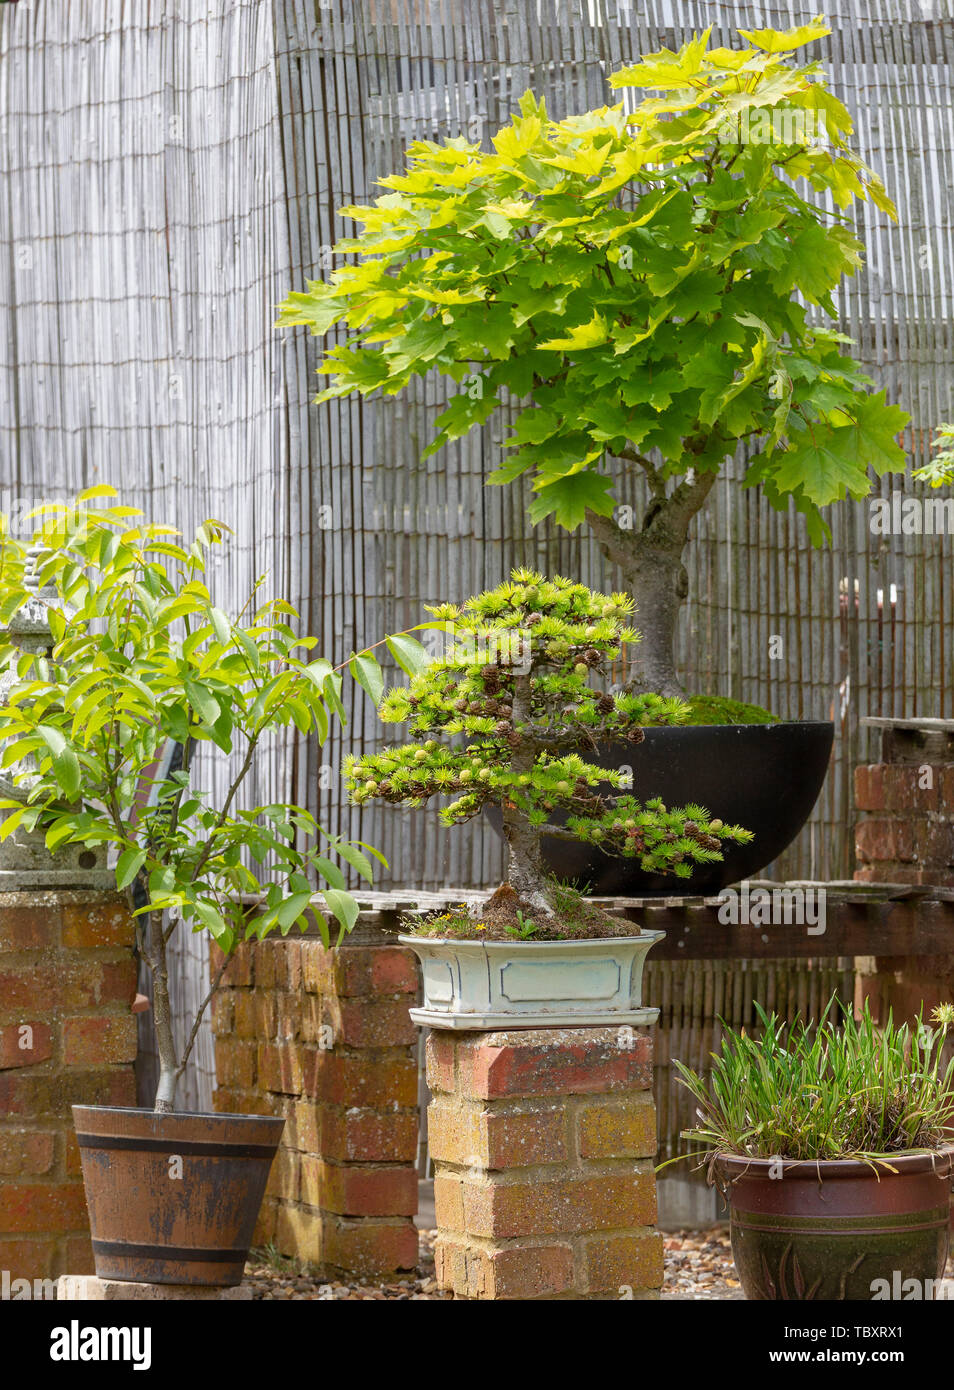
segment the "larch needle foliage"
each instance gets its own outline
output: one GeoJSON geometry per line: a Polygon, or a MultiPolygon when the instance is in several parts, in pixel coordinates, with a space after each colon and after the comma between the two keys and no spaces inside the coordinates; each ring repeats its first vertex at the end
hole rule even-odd
{"type": "Polygon", "coordinates": [[[687,877],[694,863],[720,859],[722,840],[748,840],[750,832],[712,819],[702,807],[668,808],[657,798],[640,801],[626,791],[608,796],[597,784],[625,785],[625,774],[588,763],[578,750],[607,737],[642,742],[644,726],[681,723],[689,710],[682,701],[651,695],[612,694],[590,682],[607,676],[623,645],[639,641],[629,624],[633,601],[625,594],[603,595],[562,577],[550,581],[530,570],[516,569],[508,581],[457,606],[445,604],[427,609],[450,636],[445,652],[399,688],[388,690],[379,709],[384,722],[408,723],[416,741],[347,760],[344,774],[355,803],[376,799],[419,807],[433,798],[449,798],[440,814],[447,825],[464,824],[488,805],[501,805],[510,854],[508,885],[537,913],[553,917],[556,897],[539,859],[542,834],[589,842],[610,853],[638,859],[646,870],[687,877]],[[557,810],[566,816],[563,824],[552,823],[557,810]]]}
{"type": "Polygon", "coordinates": [[[889,218],[897,215],[880,179],[849,147],[850,113],[828,89],[819,62],[793,63],[791,53],[831,32],[821,18],[789,31],[740,30],[741,47],[710,47],[710,29],[673,51],[652,53],[608,79],[625,100],[557,121],[530,91],[487,149],[462,137],[411,144],[404,170],[379,180],[389,190],[369,205],[343,208],[361,230],[333,248],[346,263],[282,304],[280,326],[305,325],[317,336],[344,329],[318,368],[330,380],[318,402],[353,393],[394,395],[433,370],[458,384],[427,455],[520,401],[507,453],[492,482],[532,477],[532,521],[551,516],[570,530],[588,517],[643,612],[661,610],[659,639],[647,626],[648,689],[678,693],[669,651],[675,614],[686,593],[679,560],[693,515],[702,506],[724,461],[746,442],[751,458],[746,478],[780,511],[795,503],[817,544],[829,535],[822,508],[870,492],[870,474],[905,468],[897,437],[910,417],[886,400],[846,351],[847,338],[830,327],[838,285],[860,267],[863,248],[848,223],[855,200],[872,200],[889,218]],[[620,465],[646,475],[650,496],[641,525],[626,531],[613,519],[620,465]],[[673,599],[665,605],[652,584],[654,574],[673,599]]]}

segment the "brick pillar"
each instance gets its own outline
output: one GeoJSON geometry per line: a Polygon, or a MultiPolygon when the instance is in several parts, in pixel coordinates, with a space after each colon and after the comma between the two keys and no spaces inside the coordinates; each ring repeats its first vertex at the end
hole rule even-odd
{"type": "Polygon", "coordinates": [[[855,841],[858,866],[853,877],[858,881],[954,887],[954,762],[947,764],[924,762],[917,765],[872,764],[855,768],[855,799],[857,811],[867,814],[857,823],[855,841]]]}
{"type": "MultiPolygon", "coordinates": [[[[856,826],[856,851],[859,864],[853,877],[864,882],[954,887],[954,731],[920,728],[903,721],[884,727],[882,762],[855,768],[855,802],[863,817],[856,826]]],[[[954,955],[859,958],[856,995],[859,1005],[867,996],[875,1017],[886,1017],[889,1007],[897,1020],[914,1018],[923,1004],[925,1016],[938,1003],[954,998],[954,955]]]]}
{"type": "Polygon", "coordinates": [[[652,1158],[656,1151],[655,1113],[652,1095],[652,1039],[644,1029],[570,1028],[461,1034],[445,1030],[431,1032],[427,1046],[427,1079],[434,1097],[428,1112],[429,1149],[435,1166],[435,1202],[439,1235],[435,1252],[439,1285],[466,1299],[653,1299],[663,1283],[663,1242],[656,1230],[656,1192],[652,1158]]]}
{"type": "Polygon", "coordinates": [[[407,1014],[418,990],[415,955],[359,922],[351,939],[336,951],[325,950],[319,939],[272,937],[240,947],[213,1008],[217,1081],[214,1104],[219,1111],[282,1114],[287,1119],[281,1146],[272,1171],[255,1239],[257,1244],[274,1243],[282,1253],[321,1266],[326,1274],[393,1275],[416,1268],[418,1258],[416,1165],[419,1121],[417,1090],[417,1030],[407,1014]]]}
{"type": "Polygon", "coordinates": [[[135,928],[124,899],[106,891],[54,891],[0,892],[0,1271],[9,1271],[10,1278],[39,1279],[93,1271],[93,1265],[81,1171],[70,1107],[74,1103],[134,1106],[136,1102],[134,1067],[137,1045],[136,1019],[129,1010],[136,991],[136,970],[132,952],[135,928]]]}

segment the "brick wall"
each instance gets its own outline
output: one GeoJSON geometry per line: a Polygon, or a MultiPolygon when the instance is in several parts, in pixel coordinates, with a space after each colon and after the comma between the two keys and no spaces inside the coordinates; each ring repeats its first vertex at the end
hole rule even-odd
{"type": "Polygon", "coordinates": [[[643,1030],[569,1028],[470,1034],[432,1031],[427,1044],[427,1077],[434,1098],[427,1114],[430,1150],[435,1166],[435,1203],[439,1234],[435,1253],[439,1284],[464,1299],[642,1299],[656,1297],[663,1278],[662,1237],[655,1231],[656,1193],[652,1159],[657,1147],[652,1095],[652,1040],[643,1030]]]}
{"type": "Polygon", "coordinates": [[[925,763],[884,763],[858,766],[855,770],[855,801],[857,810],[865,814],[856,826],[856,853],[859,863],[854,876],[858,881],[954,887],[954,763],[925,763]]]}
{"type": "MultiPolygon", "coordinates": [[[[857,865],[855,880],[954,888],[954,738],[945,734],[909,728],[885,729],[882,762],[855,768],[855,802],[863,817],[856,826],[857,865]]],[[[936,1004],[954,999],[954,955],[866,957],[857,959],[857,1003],[867,998],[876,1019],[885,1019],[890,1009],[896,1020],[913,1020],[922,1009],[926,1018],[936,1004]]]]}
{"type": "Polygon", "coordinates": [[[93,1268],[81,1171],[70,1108],[73,1103],[135,1106],[136,1019],[129,1010],[136,991],[136,971],[132,953],[134,926],[124,900],[106,892],[44,892],[0,893],[0,1268],[15,1278],[53,1278],[63,1273],[87,1273],[93,1268]]]}
{"type": "Polygon", "coordinates": [[[419,1116],[417,1098],[417,1030],[407,1013],[417,994],[416,957],[402,947],[371,940],[344,945],[336,952],[326,951],[319,940],[270,938],[240,946],[213,1006],[217,1084],[214,1100],[216,1111],[281,1114],[287,1119],[281,1146],[273,1167],[254,1241],[323,1267],[328,1273],[391,1274],[416,1267],[417,1153],[419,1116]]]}

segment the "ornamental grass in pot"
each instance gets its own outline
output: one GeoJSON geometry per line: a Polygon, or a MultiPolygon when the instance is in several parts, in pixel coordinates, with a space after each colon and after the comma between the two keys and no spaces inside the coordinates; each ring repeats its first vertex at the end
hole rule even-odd
{"type": "MultiPolygon", "coordinates": [[[[211,521],[200,527],[191,545],[179,545],[173,527],[146,523],[134,508],[100,503],[115,491],[100,486],[69,507],[47,507],[30,547],[0,532],[0,732],[7,789],[0,837],[31,835],[52,854],[76,844],[114,860],[116,883],[135,915],[138,955],[151,974],[160,1071],[154,1110],[74,1105],[97,1272],[101,1277],[156,1283],[227,1285],[239,1283],[270,1167],[285,1122],[278,1117],[176,1113],[176,1092],[205,1012],[238,942],[317,924],[327,946],[333,919],[340,939],[359,915],[335,858],[371,878],[367,847],[325,833],[305,808],[287,804],[249,806],[241,795],[260,746],[291,725],[324,741],[332,718],[341,716],[341,676],[327,661],[308,658],[316,639],[299,637],[288,624],[295,612],[285,602],[252,598],[235,620],[215,605],[206,581],[207,557],[226,529],[211,521]],[[172,934],[181,930],[209,931],[222,956],[184,1039],[174,1037],[169,951],[172,934]],[[20,648],[3,631],[17,613],[45,608],[49,643],[20,648]],[[194,757],[202,744],[234,756],[220,790],[205,790],[195,779],[194,757]],[[315,881],[322,885],[324,912],[312,902],[315,881]]],[[[362,655],[360,671],[364,685],[375,659],[362,655]]]]}
{"type": "Polygon", "coordinates": [[[942,1066],[942,1048],[954,1015],[953,1005],[941,1005],[931,1017],[935,1026],[895,1024],[890,1014],[884,1027],[875,1026],[866,1000],[860,1019],[831,1000],[817,1027],[785,1024],[756,1005],[762,1036],[726,1028],[708,1080],[676,1060],[681,1080],[695,1099],[699,1123],[684,1134],[707,1152],[709,1181],[718,1185],[729,1206],[733,1257],[746,1297],[755,1300],[839,1300],[930,1299],[936,1295],[948,1255],[953,1148],[949,1142],[954,1115],[954,1061],[942,1066]]]}
{"type": "Polygon", "coordinates": [[[417,808],[436,798],[451,798],[440,813],[446,825],[464,825],[488,807],[499,807],[508,849],[507,879],[485,904],[414,919],[404,940],[423,962],[424,1005],[411,1013],[418,1022],[450,1028],[649,1022],[656,1014],[641,1004],[641,975],[646,951],[661,934],[645,932],[609,914],[548,874],[540,848],[544,834],[568,844],[583,841],[604,856],[623,856],[652,872],[685,879],[695,864],[719,859],[724,842],[745,841],[750,831],[725,824],[694,803],[674,809],[651,797],[642,802],[624,790],[625,777],[590,762],[576,750],[610,737],[624,739],[635,755],[646,726],[678,723],[687,714],[684,702],[651,694],[609,693],[604,684],[623,646],[639,640],[629,623],[634,603],[627,594],[600,594],[571,581],[517,568],[509,581],[456,607],[447,603],[428,610],[447,631],[447,649],[402,687],[390,690],[379,707],[382,720],[409,724],[416,741],[347,760],[346,781],[356,804],[374,799],[417,808]]]}

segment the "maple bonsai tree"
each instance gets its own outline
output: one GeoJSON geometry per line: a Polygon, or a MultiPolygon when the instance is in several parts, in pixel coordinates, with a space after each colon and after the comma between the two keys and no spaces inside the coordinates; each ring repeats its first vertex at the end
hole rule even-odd
{"type": "Polygon", "coordinates": [[[542,866],[541,835],[589,842],[607,853],[638,859],[645,870],[689,877],[694,863],[719,860],[722,840],[748,841],[751,832],[711,819],[702,807],[668,808],[655,798],[641,803],[631,795],[600,792],[597,784],[625,787],[625,774],[590,764],[575,750],[602,737],[627,738],[635,745],[644,739],[642,726],[682,722],[689,710],[682,701],[653,694],[607,693],[591,686],[591,678],[607,675],[622,646],[640,640],[629,624],[634,602],[627,594],[598,594],[580,584],[518,568],[507,582],[456,607],[448,604],[427,608],[452,636],[447,650],[410,679],[409,685],[388,691],[379,712],[385,722],[409,723],[417,742],[346,760],[344,776],[355,803],[374,799],[420,807],[434,797],[453,797],[440,814],[448,826],[467,822],[488,805],[500,805],[509,849],[508,885],[517,910],[531,912],[538,933],[564,934],[559,891],[542,866]],[[565,814],[565,823],[554,824],[554,812],[565,814]]]}
{"type": "Polygon", "coordinates": [[[587,519],[636,600],[644,640],[633,688],[680,694],[673,653],[675,626],[689,584],[682,559],[691,521],[704,503],[725,461],[744,444],[756,450],[744,478],[780,510],[795,504],[816,544],[829,535],[821,508],[870,491],[869,473],[904,469],[904,455],[895,438],[909,418],[872,385],[823,319],[836,314],[832,293],[860,264],[862,249],[842,210],[867,197],[892,218],[896,213],[878,177],[848,148],[849,112],[827,89],[819,63],[792,64],[786,55],[831,31],[820,18],[790,31],[740,30],[745,46],[709,48],[710,29],[678,50],[657,52],[610,76],[611,87],[649,92],[632,112],[622,103],[554,122],[530,92],[521,99],[519,115],[493,136],[491,152],[463,138],[412,144],[405,171],[380,180],[390,190],[369,206],[343,208],[362,230],[333,249],[358,259],[285,301],[279,324],[306,324],[318,336],[343,323],[349,335],[330,350],[318,370],[332,379],[317,401],[356,392],[394,394],[433,370],[458,382],[428,455],[519,401],[509,452],[489,481],[505,484],[527,473],[533,478],[532,521],[551,516],[571,530],[587,519]],[[649,486],[641,519],[615,510],[630,499],[633,469],[649,486]],[[839,212],[806,200],[813,194],[834,200],[839,212]]]}

